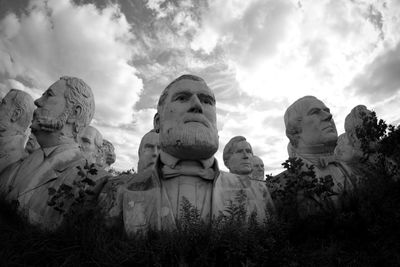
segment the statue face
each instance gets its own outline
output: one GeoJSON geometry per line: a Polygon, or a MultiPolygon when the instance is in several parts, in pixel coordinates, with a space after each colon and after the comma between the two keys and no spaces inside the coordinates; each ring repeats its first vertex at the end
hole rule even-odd
{"type": "Polygon", "coordinates": [[[253,178],[262,180],[263,178],[264,180],[264,164],[261,158],[257,157],[258,156],[253,156],[252,166],[253,170],[252,174],[253,178]]]}
{"type": "Polygon", "coordinates": [[[80,146],[82,151],[85,155],[89,162],[94,163],[96,162],[96,158],[99,156],[98,153],[99,152],[97,147],[95,143],[95,140],[97,133],[96,129],[92,127],[86,127],[82,133],[78,137],[78,142],[80,146]]]}
{"type": "Polygon", "coordinates": [[[159,135],[155,132],[151,132],[149,133],[148,133],[143,137],[141,151],[138,166],[138,172],[140,172],[148,168],[153,166],[156,162],[156,160],[160,150],[159,137],[159,135]]]}
{"type": "Polygon", "coordinates": [[[37,107],[34,112],[32,124],[31,128],[34,132],[41,130],[50,132],[62,128],[66,121],[69,114],[65,114],[66,110],[66,101],[64,96],[66,88],[66,82],[63,80],[58,80],[47,89],[39,99],[35,100],[35,104],[37,107]]]}
{"type": "Polygon", "coordinates": [[[247,141],[239,141],[235,146],[234,150],[232,154],[228,160],[227,165],[231,173],[238,174],[250,174],[252,171],[252,162],[253,154],[252,149],[250,145],[247,141]]]}
{"type": "Polygon", "coordinates": [[[340,135],[337,142],[337,146],[335,148],[334,153],[338,158],[340,160],[349,163],[354,162],[360,160],[363,156],[363,155],[362,151],[354,148],[351,144],[346,133],[345,133],[341,135],[340,135]]]}
{"type": "Polygon", "coordinates": [[[335,144],[337,140],[337,132],[336,127],[331,115],[329,108],[326,107],[324,103],[316,99],[307,99],[303,101],[307,101],[305,107],[302,112],[302,118],[301,125],[302,131],[299,135],[299,140],[298,147],[306,147],[318,145],[322,145],[335,144]]]}
{"type": "Polygon", "coordinates": [[[155,126],[159,125],[160,129],[160,142],[162,150],[177,158],[193,160],[196,159],[206,159],[212,157],[218,149],[218,135],[216,123],[216,112],[215,99],[212,92],[204,82],[183,79],[173,84],[169,90],[168,95],[162,108],[161,114],[155,118],[155,126]]]}
{"type": "Polygon", "coordinates": [[[15,92],[10,92],[1,100],[0,105],[0,137],[4,137],[9,135],[11,133],[8,133],[10,128],[11,122],[11,118],[14,108],[13,100],[15,92]]]}
{"type": "Polygon", "coordinates": [[[26,144],[26,151],[30,154],[36,150],[36,149],[40,148],[40,146],[37,141],[35,136],[32,134],[30,134],[28,140],[26,144]]]}
{"type": "Polygon", "coordinates": [[[107,150],[105,154],[105,161],[108,166],[109,166],[115,162],[116,160],[116,155],[113,148],[111,150],[107,150]]]}

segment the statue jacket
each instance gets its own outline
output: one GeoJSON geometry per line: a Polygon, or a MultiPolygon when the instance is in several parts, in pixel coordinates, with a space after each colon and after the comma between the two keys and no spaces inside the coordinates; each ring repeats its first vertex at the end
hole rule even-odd
{"type": "Polygon", "coordinates": [[[0,154],[0,177],[2,172],[6,169],[6,167],[28,156],[24,149],[24,142],[26,138],[24,135],[13,135],[15,136],[4,137],[0,138],[0,145],[1,149],[0,154]]]}
{"type": "MultiPolygon", "coordinates": [[[[128,182],[119,185],[115,187],[111,186],[100,204],[103,205],[106,217],[110,224],[118,223],[122,223],[127,233],[132,234],[141,231],[146,231],[150,228],[160,230],[171,230],[176,228],[182,215],[182,199],[178,199],[170,195],[167,188],[167,182],[163,174],[163,164],[159,157],[156,164],[153,169],[143,173],[137,174],[128,182]]],[[[274,208],[271,197],[267,188],[263,181],[250,180],[248,176],[241,176],[220,171],[216,160],[211,158],[213,178],[204,183],[209,183],[209,187],[202,182],[196,182],[194,192],[207,195],[209,193],[210,201],[205,201],[198,203],[193,203],[193,198],[188,200],[191,206],[196,208],[199,212],[200,217],[204,222],[209,223],[218,216],[229,216],[229,207],[242,204],[246,212],[247,217],[254,213],[258,221],[262,221],[272,213],[274,208]]],[[[173,187],[178,187],[178,180],[183,181],[188,180],[197,175],[182,175],[179,177],[174,177],[169,179],[173,187]]]]}
{"type": "MultiPolygon", "coordinates": [[[[76,182],[83,179],[78,174],[79,170],[78,165],[83,169],[86,163],[86,161],[77,144],[74,142],[37,150],[24,160],[16,163],[7,168],[5,175],[6,183],[2,190],[6,195],[6,199],[17,202],[19,207],[20,212],[26,216],[30,223],[39,225],[41,228],[53,230],[59,226],[62,222],[69,209],[76,199],[79,190],[86,186],[76,182]]],[[[105,174],[101,173],[94,177],[90,177],[95,181],[98,177],[105,174]]]]}
{"type": "MultiPolygon", "coordinates": [[[[314,214],[317,212],[326,211],[340,210],[345,203],[347,198],[352,191],[357,182],[357,178],[349,167],[345,163],[340,161],[331,153],[325,153],[323,154],[296,154],[294,158],[300,158],[304,164],[299,171],[304,172],[310,171],[308,167],[313,167],[314,174],[318,182],[326,178],[330,179],[330,188],[326,188],[326,192],[320,195],[314,194],[307,194],[305,189],[297,191],[297,197],[298,212],[301,217],[303,217],[314,214]]],[[[286,191],[291,190],[286,187],[290,179],[304,179],[311,181],[311,176],[299,177],[293,177],[295,174],[285,171],[274,177],[275,182],[271,185],[270,189],[275,201],[276,192],[280,190],[286,191]]],[[[281,201],[276,199],[279,203],[276,205],[282,205],[281,201]]]]}

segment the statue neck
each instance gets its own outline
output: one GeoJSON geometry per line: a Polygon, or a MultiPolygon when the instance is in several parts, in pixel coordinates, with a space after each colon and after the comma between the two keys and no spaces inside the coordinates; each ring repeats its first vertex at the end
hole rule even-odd
{"type": "Polygon", "coordinates": [[[295,148],[294,149],[296,153],[297,154],[301,155],[302,154],[333,154],[336,144],[319,144],[321,145],[306,146],[302,146],[295,148]]]}
{"type": "Polygon", "coordinates": [[[75,143],[75,141],[73,137],[71,137],[64,135],[61,131],[51,132],[42,131],[38,131],[34,133],[38,143],[43,148],[56,146],[69,143],[75,143]]]}

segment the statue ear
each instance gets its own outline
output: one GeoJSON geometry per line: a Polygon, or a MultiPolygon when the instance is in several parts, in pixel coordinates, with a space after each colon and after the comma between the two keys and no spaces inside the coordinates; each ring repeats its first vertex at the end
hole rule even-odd
{"type": "Polygon", "coordinates": [[[74,123],[77,119],[82,113],[82,109],[81,105],[75,105],[71,114],[69,114],[67,121],[69,123],[74,123]]]}
{"type": "Polygon", "coordinates": [[[11,122],[15,122],[21,117],[22,113],[23,112],[21,108],[15,108],[11,115],[11,119],[10,117],[11,122]]]}
{"type": "Polygon", "coordinates": [[[160,131],[160,117],[159,113],[156,113],[153,119],[153,126],[157,133],[161,132],[160,131]]]}

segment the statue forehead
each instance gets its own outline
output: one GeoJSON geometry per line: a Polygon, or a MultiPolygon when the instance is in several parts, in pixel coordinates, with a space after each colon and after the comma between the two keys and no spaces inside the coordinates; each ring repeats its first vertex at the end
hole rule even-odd
{"type": "Polygon", "coordinates": [[[144,135],[142,143],[144,144],[149,143],[154,144],[159,143],[159,134],[155,132],[150,132],[144,135]]]}
{"type": "Polygon", "coordinates": [[[93,138],[98,134],[99,134],[98,130],[95,128],[91,126],[87,126],[83,132],[81,136],[84,137],[82,136],[93,138]]]}
{"type": "Polygon", "coordinates": [[[50,91],[49,90],[53,91],[54,94],[59,95],[64,95],[67,88],[66,81],[61,79],[51,85],[46,91],[50,91]]]}
{"type": "Polygon", "coordinates": [[[298,104],[299,107],[302,112],[306,112],[311,109],[314,108],[318,107],[319,108],[326,108],[326,105],[320,100],[316,98],[312,97],[308,98],[306,98],[299,101],[298,104]]]}
{"type": "Polygon", "coordinates": [[[256,164],[263,164],[263,162],[261,158],[257,156],[253,156],[253,163],[256,164]]]}
{"type": "Polygon", "coordinates": [[[242,149],[244,148],[248,148],[252,149],[250,143],[245,140],[241,140],[243,141],[240,141],[234,144],[233,146],[234,150],[242,149]]]}
{"type": "Polygon", "coordinates": [[[209,88],[205,82],[188,79],[182,79],[172,84],[169,90],[167,99],[169,99],[170,100],[172,96],[176,93],[181,92],[186,92],[194,94],[202,93],[204,94],[211,95],[214,99],[214,95],[210,88],[209,88]]]}

